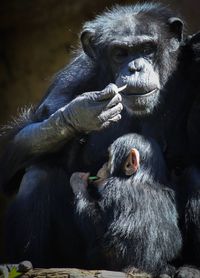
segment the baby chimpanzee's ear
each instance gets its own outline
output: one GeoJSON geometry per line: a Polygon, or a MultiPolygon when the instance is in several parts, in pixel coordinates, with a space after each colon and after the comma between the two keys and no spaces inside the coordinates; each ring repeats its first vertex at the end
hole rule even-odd
{"type": "Polygon", "coordinates": [[[132,175],[138,170],[140,162],[140,159],[138,150],[134,148],[133,147],[130,151],[130,152],[124,164],[123,171],[124,169],[124,174],[128,176],[131,176],[132,175]]]}

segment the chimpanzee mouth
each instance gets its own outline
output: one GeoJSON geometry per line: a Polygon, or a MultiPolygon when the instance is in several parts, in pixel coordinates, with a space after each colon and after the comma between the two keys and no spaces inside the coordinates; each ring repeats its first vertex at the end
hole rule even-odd
{"type": "Polygon", "coordinates": [[[156,88],[152,90],[147,92],[144,91],[139,93],[134,93],[130,91],[127,91],[125,90],[121,92],[122,95],[127,97],[131,96],[129,97],[147,97],[154,94],[159,92],[159,90],[160,89],[156,88]]]}

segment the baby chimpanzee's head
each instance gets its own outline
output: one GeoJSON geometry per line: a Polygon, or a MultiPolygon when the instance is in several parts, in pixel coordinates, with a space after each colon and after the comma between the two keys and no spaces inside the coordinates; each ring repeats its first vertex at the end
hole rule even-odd
{"type": "Polygon", "coordinates": [[[109,152],[109,159],[98,172],[97,175],[102,180],[112,176],[121,177],[139,176],[142,178],[144,175],[147,179],[150,176],[156,181],[164,182],[166,179],[166,168],[162,153],[159,146],[153,139],[149,138],[148,139],[141,135],[134,133],[123,136],[114,141],[108,150],[109,152]]]}

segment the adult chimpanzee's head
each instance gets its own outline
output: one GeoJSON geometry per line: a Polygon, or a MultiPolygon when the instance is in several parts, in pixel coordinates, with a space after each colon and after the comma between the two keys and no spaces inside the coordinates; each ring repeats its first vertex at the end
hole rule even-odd
{"type": "Polygon", "coordinates": [[[127,84],[126,88],[122,93],[124,104],[128,110],[136,115],[143,115],[151,113],[160,101],[160,93],[176,67],[176,63],[179,47],[182,40],[183,32],[183,24],[182,20],[174,16],[174,14],[160,4],[147,4],[124,6],[117,6],[98,17],[96,19],[85,24],[81,36],[81,40],[84,51],[95,62],[100,65],[102,70],[107,78],[119,87],[127,84]]]}
{"type": "Polygon", "coordinates": [[[165,183],[167,176],[166,168],[162,153],[160,148],[156,142],[153,139],[149,138],[148,139],[138,134],[132,133],[134,134],[128,134],[121,137],[114,141],[112,145],[109,148],[109,161],[103,165],[97,174],[100,178],[104,180],[108,177],[128,177],[132,176],[135,180],[143,182],[148,182],[151,177],[155,181],[157,181],[165,183]]]}

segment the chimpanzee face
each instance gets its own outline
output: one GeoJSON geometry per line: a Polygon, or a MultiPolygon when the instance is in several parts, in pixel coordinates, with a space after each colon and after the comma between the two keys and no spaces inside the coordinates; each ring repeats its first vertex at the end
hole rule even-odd
{"type": "MultiPolygon", "coordinates": [[[[109,47],[110,64],[115,78],[115,83],[118,87],[127,86],[122,92],[123,103],[129,110],[135,114],[150,113],[153,108],[152,103],[157,103],[159,98],[160,84],[159,70],[156,64],[156,58],[159,48],[159,42],[156,30],[156,26],[143,26],[142,30],[136,23],[130,29],[125,36],[121,37],[120,41],[113,41],[109,47]],[[140,28],[140,33],[137,32],[140,28]]],[[[128,31],[128,27],[125,29],[128,31]]]]}
{"type": "Polygon", "coordinates": [[[142,115],[151,114],[161,100],[162,90],[173,71],[173,66],[176,62],[177,55],[180,43],[182,39],[182,21],[178,18],[160,18],[158,14],[153,15],[152,11],[148,15],[148,11],[143,13],[141,12],[137,14],[131,7],[124,9],[119,9],[116,17],[113,12],[111,16],[108,11],[99,23],[98,19],[85,28],[81,36],[83,48],[87,54],[99,64],[103,63],[103,68],[108,72],[104,74],[113,76],[111,82],[115,83],[119,88],[125,85],[127,86],[121,93],[124,105],[130,113],[137,115],[142,115]]]}

